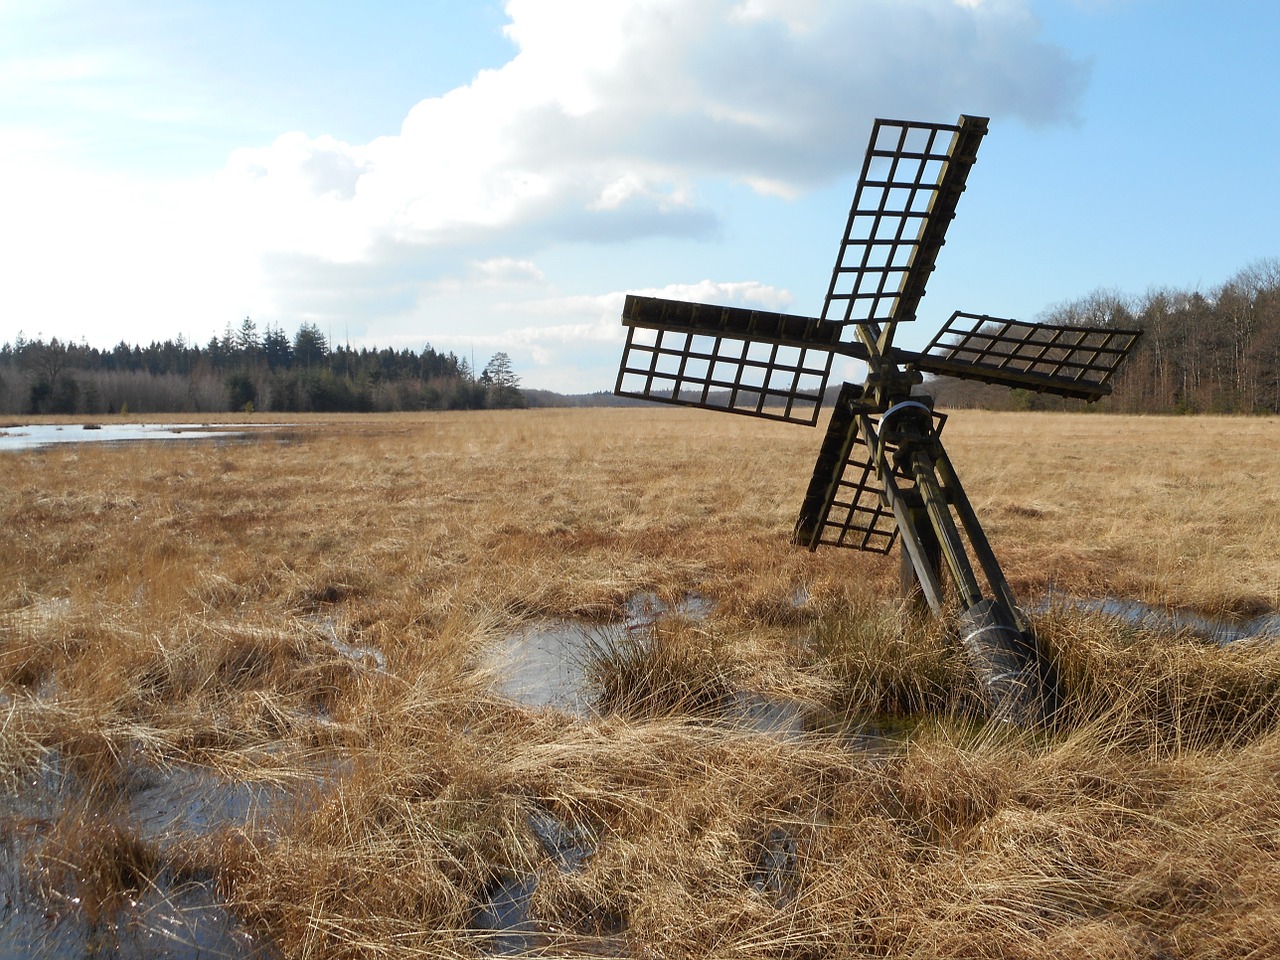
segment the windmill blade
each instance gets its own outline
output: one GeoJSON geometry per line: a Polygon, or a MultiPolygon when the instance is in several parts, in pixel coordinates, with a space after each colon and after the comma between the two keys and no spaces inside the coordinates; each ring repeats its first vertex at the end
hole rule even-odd
{"type": "Polygon", "coordinates": [[[955,125],[876,120],[822,314],[823,319],[846,326],[845,341],[860,335],[870,347],[877,339],[879,353],[889,350],[895,323],[913,320],[982,140],[987,130],[987,118],[964,116],[955,125]]]}
{"type": "Polygon", "coordinates": [[[815,425],[830,375],[834,349],[855,357],[866,353],[839,344],[839,328],[820,319],[739,308],[706,305],[629,295],[625,301],[622,322],[627,328],[627,338],[615,390],[616,395],[726,411],[808,425],[815,425]]]}
{"type": "MultiPolygon", "coordinates": [[[[895,483],[900,488],[911,488],[915,481],[894,461],[895,445],[883,439],[884,451],[873,451],[857,425],[859,417],[868,416],[877,424],[876,408],[863,403],[861,387],[846,383],[833,410],[792,538],[793,542],[813,550],[820,544],[887,554],[899,536],[895,515],[884,495],[884,485],[877,468],[877,459],[892,464],[895,483]]],[[[933,413],[935,435],[941,431],[946,415],[933,413]]]]}
{"type": "Polygon", "coordinates": [[[920,371],[1064,396],[1093,402],[1111,393],[1110,379],[1140,338],[1142,331],[1023,322],[957,312],[949,319],[923,353],[908,361],[920,371]]]}

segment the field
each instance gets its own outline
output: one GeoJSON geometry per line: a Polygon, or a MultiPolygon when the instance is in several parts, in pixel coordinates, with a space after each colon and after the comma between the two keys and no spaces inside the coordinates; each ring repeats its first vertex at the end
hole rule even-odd
{"type": "Polygon", "coordinates": [[[1008,577],[1058,662],[1067,701],[1057,726],[1040,732],[983,724],[960,654],[942,626],[915,618],[896,600],[897,560],[828,549],[808,554],[787,542],[821,436],[815,430],[696,411],[650,409],[484,412],[295,421],[250,439],[117,446],[74,445],[0,456],[0,883],[0,937],[50,956],[431,957],[509,952],[650,957],[1263,957],[1280,955],[1280,656],[1263,642],[1218,646],[1184,633],[1139,629],[1045,599],[1121,597],[1222,619],[1253,617],[1280,609],[1280,420],[958,412],[943,436],[1008,577]],[[561,710],[512,695],[510,656],[523,630],[538,624],[593,631],[580,652],[586,706],[561,710]]]}

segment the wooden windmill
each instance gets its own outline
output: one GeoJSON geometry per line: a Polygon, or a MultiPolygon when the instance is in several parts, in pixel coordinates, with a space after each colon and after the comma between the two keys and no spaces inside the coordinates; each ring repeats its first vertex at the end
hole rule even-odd
{"type": "Polygon", "coordinates": [[[921,353],[902,349],[894,343],[898,324],[913,321],[987,126],[987,118],[962,116],[955,125],[876,120],[821,316],[814,318],[628,295],[622,319],[628,336],[615,391],[619,395],[816,425],[836,355],[865,362],[868,372],[862,385],[844,383],[834,406],[792,540],[814,550],[820,543],[887,554],[900,537],[904,588],[916,591],[936,616],[945,614],[945,580],[954,585],[960,637],[995,715],[1018,722],[1039,723],[1051,708],[1053,684],[1028,622],[1016,601],[939,437],[946,419],[919,388],[927,373],[1094,401],[1110,393],[1109,380],[1135,343],[1140,331],[1023,322],[955,312],[921,353]]]}

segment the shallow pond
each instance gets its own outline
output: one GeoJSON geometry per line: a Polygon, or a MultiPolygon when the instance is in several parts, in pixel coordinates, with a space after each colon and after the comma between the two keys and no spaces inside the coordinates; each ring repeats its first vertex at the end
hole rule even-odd
{"type": "MultiPolygon", "coordinates": [[[[497,692],[526,707],[556,709],[584,719],[596,712],[600,692],[591,675],[593,665],[626,645],[643,644],[653,627],[664,618],[704,621],[714,610],[714,602],[699,594],[688,594],[669,604],[651,593],[639,593],[626,601],[622,620],[600,625],[572,619],[550,619],[524,625],[503,638],[491,653],[490,666],[498,676],[497,692]]],[[[700,716],[704,722],[785,739],[796,739],[815,731],[832,732],[829,717],[816,714],[811,703],[740,689],[719,697],[700,716]]],[[[871,743],[864,735],[842,731],[838,733],[861,748],[871,743]]]]}
{"type": "Polygon", "coordinates": [[[273,429],[280,425],[229,424],[114,423],[110,424],[42,424],[12,425],[0,427],[0,453],[29,450],[57,444],[129,442],[163,440],[170,441],[244,437],[249,432],[273,429]]]}
{"type": "Polygon", "coordinates": [[[694,620],[704,620],[713,609],[713,601],[691,593],[671,605],[648,592],[634,595],[625,604],[621,622],[596,624],[570,619],[551,619],[524,625],[504,638],[494,652],[491,665],[500,676],[498,690],[504,696],[529,707],[553,707],[580,716],[588,715],[593,694],[588,674],[591,663],[631,633],[648,630],[662,617],[676,616],[694,620]]]}
{"type": "Polygon", "coordinates": [[[16,780],[0,801],[0,960],[38,956],[58,960],[99,956],[156,960],[203,960],[207,958],[268,958],[276,955],[272,948],[254,937],[219,898],[213,878],[194,869],[175,870],[170,864],[183,861],[182,843],[228,826],[268,827],[272,817],[296,808],[297,792],[279,784],[231,782],[204,768],[179,765],[163,769],[144,763],[126,762],[124,778],[110,804],[88,802],[86,786],[63,765],[56,751],[49,751],[38,764],[16,780]],[[65,875],[59,868],[59,843],[103,844],[108,852],[118,836],[153,852],[158,869],[119,894],[106,911],[90,910],[80,878],[65,875]]]}
{"type": "Polygon", "coordinates": [[[1280,613],[1273,612],[1245,621],[1236,621],[1210,618],[1190,611],[1151,605],[1138,601],[1114,597],[1094,598],[1080,598],[1051,593],[1036,609],[1041,612],[1057,609],[1077,610],[1102,615],[1145,630],[1166,633],[1190,633],[1220,645],[1247,640],[1280,640],[1280,613]]]}

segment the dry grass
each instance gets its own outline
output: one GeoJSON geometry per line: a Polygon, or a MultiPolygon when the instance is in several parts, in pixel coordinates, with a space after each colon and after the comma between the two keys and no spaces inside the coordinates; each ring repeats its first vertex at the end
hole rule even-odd
{"type": "MultiPolygon", "coordinates": [[[[1156,637],[1080,614],[1043,615],[1038,629],[1059,660],[1067,702],[1058,728],[1033,734],[982,726],[959,654],[942,629],[912,620],[892,599],[897,561],[834,551],[809,554],[786,544],[818,443],[817,432],[738,418],[659,409],[490,413],[300,421],[279,436],[248,443],[65,447],[0,457],[0,765],[9,777],[0,830],[22,841],[32,896],[79,899],[95,923],[167,870],[214,877],[242,920],[289,957],[471,956],[494,946],[472,920],[503,882],[536,877],[527,906],[543,932],[533,945],[571,955],[605,946],[651,957],[1265,957],[1280,951],[1280,658],[1268,647],[1210,648],[1190,638],[1156,637]],[[692,591],[716,603],[707,621],[666,620],[600,655],[598,714],[585,718],[524,708],[498,697],[487,651],[517,624],[547,618],[619,619],[629,598],[645,590],[673,604],[692,591]],[[294,800],[262,819],[169,843],[130,819],[139,773],[190,765],[225,780],[273,783],[294,800]],[[742,690],[802,704],[809,734],[775,737],[719,721],[742,690]],[[870,753],[838,730],[901,723],[899,746],[870,753]],[[32,800],[32,770],[56,764],[59,802],[32,800]]],[[[947,425],[948,447],[1019,594],[1118,595],[1218,612],[1251,613],[1280,606],[1278,422],[961,413],[947,425]]]]}
{"type": "Polygon", "coordinates": [[[962,410],[946,426],[948,448],[1012,580],[1022,593],[1034,593],[1053,581],[1080,595],[1112,594],[1159,604],[1191,607],[1215,614],[1248,615],[1280,607],[1280,559],[1275,550],[1280,524],[1280,418],[1205,418],[1108,417],[1084,414],[1015,416],[962,410]]]}

